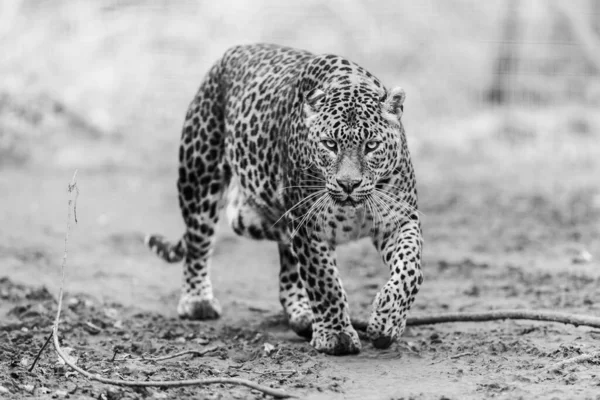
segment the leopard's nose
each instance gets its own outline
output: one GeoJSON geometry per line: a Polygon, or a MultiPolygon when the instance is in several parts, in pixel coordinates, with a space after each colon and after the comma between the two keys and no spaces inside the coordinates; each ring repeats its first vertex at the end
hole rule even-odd
{"type": "Polygon", "coordinates": [[[338,184],[347,194],[351,194],[362,182],[362,179],[342,178],[336,178],[336,180],[338,184]]]}

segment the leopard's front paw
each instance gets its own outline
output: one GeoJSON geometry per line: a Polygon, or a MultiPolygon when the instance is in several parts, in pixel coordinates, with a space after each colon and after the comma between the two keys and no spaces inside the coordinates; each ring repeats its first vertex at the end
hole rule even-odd
{"type": "Polygon", "coordinates": [[[292,313],[288,314],[288,323],[291,328],[300,336],[310,339],[312,336],[312,328],[313,314],[310,309],[300,309],[292,313]]]}
{"type": "Polygon", "coordinates": [[[350,326],[349,326],[342,330],[335,330],[314,328],[313,335],[310,343],[318,351],[331,355],[341,355],[358,354],[361,349],[361,342],[355,330],[350,326]]]}
{"type": "Polygon", "coordinates": [[[307,299],[306,297],[302,296],[297,299],[291,300],[285,298],[281,301],[290,327],[300,336],[310,339],[312,336],[312,330],[313,314],[307,299]]]}
{"type": "Polygon", "coordinates": [[[398,304],[394,299],[385,289],[378,293],[373,303],[373,309],[369,321],[367,329],[367,335],[371,341],[374,347],[381,349],[387,348],[403,333],[406,321],[406,314],[401,312],[401,309],[398,304]]]}
{"type": "Polygon", "coordinates": [[[198,320],[218,319],[222,313],[222,309],[220,304],[216,298],[205,298],[187,294],[183,294],[179,301],[177,310],[180,318],[198,320]]]}

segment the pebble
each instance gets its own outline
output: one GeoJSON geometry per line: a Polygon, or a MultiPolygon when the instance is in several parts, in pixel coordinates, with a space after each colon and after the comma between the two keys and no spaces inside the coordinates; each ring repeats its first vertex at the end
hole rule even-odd
{"type": "Polygon", "coordinates": [[[209,343],[211,341],[205,338],[200,337],[200,338],[193,339],[192,342],[196,343],[200,345],[205,345],[209,343]]]}
{"type": "Polygon", "coordinates": [[[24,384],[26,385],[21,385],[20,388],[25,391],[29,393],[33,394],[35,388],[34,385],[30,384],[24,384]]]}
{"type": "Polygon", "coordinates": [[[80,302],[78,298],[74,297],[67,299],[67,303],[68,307],[76,307],[79,303],[80,302]]]}
{"type": "Polygon", "coordinates": [[[587,250],[581,250],[573,257],[572,262],[575,264],[584,264],[588,263],[592,261],[593,257],[587,250]]]}
{"type": "Polygon", "coordinates": [[[42,386],[43,387],[38,387],[35,391],[36,396],[38,396],[44,394],[48,394],[50,393],[50,389],[42,386]]]}
{"type": "Polygon", "coordinates": [[[95,335],[101,332],[102,329],[98,326],[88,321],[83,326],[85,330],[89,333],[93,335],[95,335]]]}

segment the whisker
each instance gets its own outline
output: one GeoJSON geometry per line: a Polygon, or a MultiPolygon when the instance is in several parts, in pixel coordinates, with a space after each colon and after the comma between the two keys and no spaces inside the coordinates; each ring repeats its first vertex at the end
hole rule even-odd
{"type": "Polygon", "coordinates": [[[411,193],[401,190],[399,186],[397,185],[386,183],[382,183],[380,182],[375,185],[376,190],[380,190],[391,194],[392,192],[388,189],[381,189],[377,187],[380,186],[387,186],[387,187],[395,189],[396,194],[395,192],[394,194],[398,196],[402,195],[403,196],[410,196],[411,193]]]}
{"type": "MultiPolygon", "coordinates": [[[[314,217],[318,217],[321,216],[322,218],[322,213],[328,206],[332,199],[328,196],[326,196],[326,200],[323,202],[321,204],[315,211],[313,214],[314,217]]],[[[314,221],[312,227],[314,228],[317,223],[320,223],[321,229],[324,230],[324,226],[323,224],[325,219],[321,218],[320,220],[314,221]]]]}
{"type": "Polygon", "coordinates": [[[384,222],[383,211],[382,213],[381,206],[380,208],[375,200],[376,199],[372,199],[372,203],[376,208],[378,216],[377,228],[379,229],[380,227],[384,222]]]}
{"type": "Polygon", "coordinates": [[[400,225],[401,223],[400,219],[399,218],[391,207],[387,204],[386,203],[383,198],[379,197],[381,193],[375,192],[374,191],[375,196],[372,198],[386,211],[386,215],[382,215],[382,220],[387,217],[391,216],[396,224],[400,225]]]}
{"type": "Polygon", "coordinates": [[[302,174],[309,176],[311,178],[312,178],[317,181],[325,182],[326,180],[325,181],[324,177],[319,177],[321,176],[311,174],[307,172],[305,172],[302,174]]]}
{"type": "Polygon", "coordinates": [[[294,231],[292,233],[290,237],[292,238],[296,235],[303,225],[308,219],[316,208],[317,207],[323,202],[327,199],[326,193],[322,195],[322,196],[318,198],[304,215],[294,231]]]}
{"type": "MultiPolygon", "coordinates": [[[[312,214],[312,218],[317,218],[322,215],[323,210],[325,210],[325,209],[329,203],[330,199],[329,196],[324,196],[324,201],[320,203],[320,205],[316,207],[315,208],[312,214]]],[[[321,223],[323,223],[324,219],[322,217],[321,219],[321,223]]],[[[305,223],[308,224],[308,221],[305,223]]],[[[313,223],[313,227],[314,229],[314,225],[313,223]]]]}
{"type": "Polygon", "coordinates": [[[288,186],[278,189],[278,191],[282,191],[286,189],[295,188],[318,188],[325,189],[325,186],[321,185],[294,185],[292,186],[288,186]]]}
{"type": "Polygon", "coordinates": [[[299,167],[300,170],[308,170],[314,166],[315,166],[317,165],[313,162],[311,163],[310,163],[304,168],[299,167]]]}
{"type": "MultiPolygon", "coordinates": [[[[370,205],[371,200],[370,198],[366,198],[365,200],[365,204],[366,212],[371,215],[373,224],[374,224],[375,218],[375,214],[373,209],[372,208],[371,203],[370,205]]],[[[370,230],[371,232],[373,231],[373,227],[372,225],[370,230]]]]}
{"type": "MultiPolygon", "coordinates": [[[[396,211],[392,210],[390,206],[385,202],[383,198],[379,198],[379,200],[383,206],[387,208],[391,214],[394,219],[394,220],[398,226],[401,226],[402,222],[396,211]]],[[[396,239],[396,241],[400,241],[400,237],[399,235],[396,239]]],[[[381,195],[379,194],[375,193],[379,196],[381,195]]]]}
{"type": "MultiPolygon", "coordinates": [[[[401,224],[401,222],[397,215],[394,214],[396,221],[400,226],[401,224]]],[[[401,240],[401,239],[399,235],[396,239],[397,242],[400,242],[401,240]]],[[[383,201],[384,204],[387,205],[382,197],[381,199],[380,197],[380,201],[383,201]]],[[[378,193],[376,194],[380,196],[383,193],[378,193]]],[[[390,201],[395,201],[392,199],[390,199],[390,201]]]]}
{"type": "Polygon", "coordinates": [[[369,211],[373,219],[372,224],[373,224],[371,228],[371,233],[374,233],[382,219],[380,211],[377,205],[373,199],[369,197],[369,198],[366,199],[367,208],[368,207],[370,211],[369,211]]]}
{"type": "Polygon", "coordinates": [[[294,205],[283,214],[280,217],[271,227],[272,228],[280,221],[289,214],[296,209],[311,199],[319,195],[324,195],[327,191],[323,189],[310,194],[306,196],[306,197],[302,199],[294,205]]]}
{"type": "Polygon", "coordinates": [[[320,204],[324,201],[325,195],[321,195],[309,208],[306,213],[293,220],[297,220],[300,219],[300,221],[297,226],[294,230],[292,236],[293,237],[316,209],[320,204]]]}
{"type": "MultiPolygon", "coordinates": [[[[388,183],[382,183],[380,182],[375,185],[376,187],[381,185],[382,186],[387,186],[395,189],[400,193],[398,194],[407,195],[411,194],[400,189],[401,188],[397,185],[392,184],[388,183]]],[[[383,189],[379,189],[377,190],[381,190],[383,189]]]]}
{"type": "Polygon", "coordinates": [[[415,213],[419,214],[423,217],[425,215],[414,207],[404,200],[399,198],[397,197],[399,196],[380,190],[374,190],[382,196],[389,201],[390,201],[399,205],[406,210],[410,211],[411,213],[415,213]]]}

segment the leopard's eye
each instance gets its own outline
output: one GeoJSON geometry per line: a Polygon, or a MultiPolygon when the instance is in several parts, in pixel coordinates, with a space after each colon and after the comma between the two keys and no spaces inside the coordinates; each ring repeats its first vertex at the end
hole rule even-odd
{"type": "Polygon", "coordinates": [[[381,142],[377,141],[369,141],[371,142],[367,142],[365,146],[366,152],[371,152],[377,149],[379,146],[381,142]]]}
{"type": "Polygon", "coordinates": [[[333,152],[336,152],[337,150],[337,144],[334,140],[328,139],[324,139],[320,142],[322,143],[324,147],[333,152]]]}

